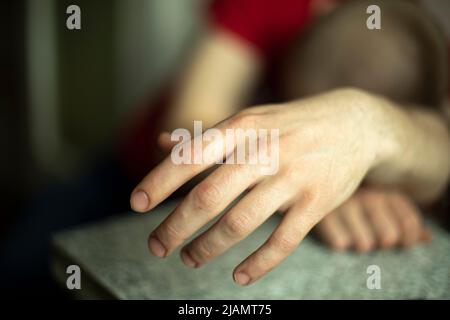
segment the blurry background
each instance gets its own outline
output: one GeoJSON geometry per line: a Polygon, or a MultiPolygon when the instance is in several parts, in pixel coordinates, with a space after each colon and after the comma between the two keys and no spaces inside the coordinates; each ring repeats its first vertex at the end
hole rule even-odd
{"type": "Polygon", "coordinates": [[[0,2],[1,27],[0,74],[0,142],[1,150],[0,167],[1,221],[2,227],[19,213],[24,201],[52,180],[70,179],[78,175],[97,157],[113,143],[124,119],[143,99],[152,95],[166,78],[182,61],[183,52],[191,46],[202,24],[205,0],[189,0],[177,1],[155,0],[72,1],[60,0],[9,0],[0,2]],[[81,9],[82,30],[68,30],[66,26],[66,7],[76,3],[81,9]]]}

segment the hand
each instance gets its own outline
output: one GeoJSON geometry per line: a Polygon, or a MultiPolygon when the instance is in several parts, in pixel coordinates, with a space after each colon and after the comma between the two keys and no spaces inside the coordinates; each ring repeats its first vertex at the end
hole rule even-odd
{"type": "MultiPolygon", "coordinates": [[[[243,239],[277,211],[285,212],[282,221],[266,242],[233,270],[235,281],[243,285],[253,283],[279,264],[293,251],[315,224],[341,204],[352,194],[366,174],[377,162],[384,160],[383,145],[384,135],[380,136],[382,120],[378,118],[366,94],[352,89],[341,89],[307,99],[279,105],[270,105],[247,109],[218,124],[216,128],[223,132],[227,129],[279,129],[279,170],[273,175],[266,176],[261,174],[261,166],[248,164],[232,165],[221,165],[199,184],[195,186],[177,207],[149,236],[148,245],[153,254],[160,257],[168,256],[200,228],[221,213],[235,199],[248,188],[253,188],[208,230],[181,249],[181,258],[188,267],[199,267],[215,258],[243,239]]],[[[153,208],[190,179],[209,168],[211,164],[176,164],[168,157],[148,174],[132,193],[131,206],[135,211],[144,212],[153,208]]]]}
{"type": "Polygon", "coordinates": [[[316,225],[315,230],[320,239],[332,248],[339,251],[351,248],[359,252],[367,252],[379,248],[410,247],[430,240],[431,232],[424,224],[419,210],[409,197],[399,192],[365,187],[359,190],[339,207],[325,217],[316,225]]]}

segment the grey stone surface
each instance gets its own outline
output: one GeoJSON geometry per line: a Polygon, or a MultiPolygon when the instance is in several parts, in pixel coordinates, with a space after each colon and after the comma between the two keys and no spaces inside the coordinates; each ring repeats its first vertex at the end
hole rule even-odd
{"type": "MultiPolygon", "coordinates": [[[[68,263],[79,264],[82,270],[82,283],[85,279],[84,274],[90,274],[90,280],[102,287],[114,297],[122,299],[367,299],[450,298],[450,238],[449,233],[432,224],[434,238],[431,243],[405,251],[382,251],[364,255],[348,253],[334,253],[307,236],[300,246],[284,263],[259,282],[244,288],[233,283],[232,276],[232,269],[263,242],[277,224],[277,217],[270,219],[247,239],[213,262],[199,269],[194,270],[184,267],[177,252],[167,259],[158,259],[149,254],[146,243],[149,232],[168,214],[175,204],[170,202],[147,214],[130,213],[108,219],[102,222],[59,233],[54,237],[53,244],[57,252],[63,253],[67,258],[61,266],[68,263]],[[369,290],[366,285],[368,265],[378,265],[381,269],[381,290],[369,290]]],[[[57,253],[54,259],[59,259],[57,253]]]]}

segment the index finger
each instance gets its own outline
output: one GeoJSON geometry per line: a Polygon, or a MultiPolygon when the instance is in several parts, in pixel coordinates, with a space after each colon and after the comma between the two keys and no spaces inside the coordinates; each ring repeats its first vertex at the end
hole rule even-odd
{"type": "Polygon", "coordinates": [[[171,194],[185,183],[198,174],[214,165],[219,160],[223,159],[225,148],[234,149],[233,145],[226,146],[225,140],[219,138],[224,136],[221,129],[217,127],[208,130],[204,133],[193,138],[187,141],[176,145],[170,156],[168,156],[145,177],[132,192],[130,203],[133,210],[139,212],[144,212],[150,210],[167,198],[171,194]],[[190,156],[191,161],[174,161],[173,156],[173,152],[178,153],[181,158],[190,156]],[[184,152],[191,153],[186,156],[184,152]],[[216,138],[210,137],[215,134],[216,138]],[[219,131],[222,135],[217,135],[219,131]]]}

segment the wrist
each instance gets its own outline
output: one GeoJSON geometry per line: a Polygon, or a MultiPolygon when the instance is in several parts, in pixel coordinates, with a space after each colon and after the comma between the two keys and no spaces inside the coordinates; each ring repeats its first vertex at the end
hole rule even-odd
{"type": "Polygon", "coordinates": [[[372,171],[398,157],[401,152],[401,137],[399,128],[402,126],[402,115],[393,106],[389,101],[382,97],[359,89],[343,89],[348,91],[353,97],[352,101],[355,101],[356,111],[360,116],[355,118],[357,122],[361,121],[362,125],[362,142],[365,148],[362,148],[366,154],[368,172],[372,171]]]}
{"type": "Polygon", "coordinates": [[[408,150],[409,141],[405,131],[411,131],[407,128],[410,123],[408,120],[408,115],[402,110],[396,107],[386,98],[368,93],[366,93],[367,96],[365,101],[367,109],[368,119],[369,122],[368,127],[371,132],[369,136],[372,141],[373,154],[369,166],[367,179],[377,183],[382,182],[385,184],[390,185],[395,178],[404,174],[409,170],[410,157],[410,150],[408,150]]]}
{"type": "Polygon", "coordinates": [[[373,115],[375,130],[374,128],[376,143],[375,154],[373,163],[371,168],[375,168],[383,163],[387,163],[398,156],[401,152],[401,148],[402,144],[401,139],[401,135],[399,134],[403,118],[399,113],[386,99],[376,96],[371,96],[371,101],[370,106],[373,110],[373,115]]]}

